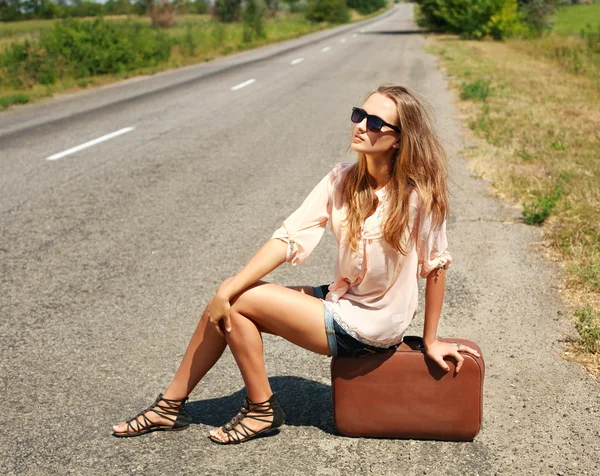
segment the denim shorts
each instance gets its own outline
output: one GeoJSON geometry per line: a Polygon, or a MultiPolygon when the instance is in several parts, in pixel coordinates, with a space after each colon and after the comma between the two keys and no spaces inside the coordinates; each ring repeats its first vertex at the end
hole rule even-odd
{"type": "MultiPolygon", "coordinates": [[[[397,349],[400,344],[385,348],[376,347],[363,343],[359,341],[349,334],[340,326],[324,306],[324,318],[329,347],[329,353],[331,357],[361,357],[377,353],[386,352],[397,349]]],[[[313,288],[314,296],[320,299],[324,299],[328,292],[329,285],[322,285],[313,288]]]]}

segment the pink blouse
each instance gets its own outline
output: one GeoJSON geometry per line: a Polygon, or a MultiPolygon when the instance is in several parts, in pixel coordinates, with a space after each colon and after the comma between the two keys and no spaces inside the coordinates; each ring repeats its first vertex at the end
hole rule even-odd
{"type": "Polygon", "coordinates": [[[364,221],[358,252],[352,251],[346,241],[346,231],[342,224],[345,211],[343,204],[343,186],[345,178],[353,163],[339,163],[319,183],[311,192],[299,208],[283,222],[283,226],[275,231],[271,238],[281,239],[288,244],[286,261],[296,266],[304,262],[322,238],[327,222],[331,223],[331,228],[338,245],[338,252],[334,275],[334,281],[329,287],[329,292],[323,301],[326,308],[341,327],[361,342],[378,347],[386,347],[400,343],[408,326],[416,313],[418,302],[418,274],[424,278],[433,270],[440,267],[448,268],[452,259],[447,249],[446,222],[432,230],[430,217],[423,216],[418,193],[414,190],[410,198],[409,226],[411,231],[416,222],[419,227],[417,239],[405,256],[393,249],[384,239],[382,221],[387,205],[386,187],[375,192],[379,200],[378,209],[364,221]]]}

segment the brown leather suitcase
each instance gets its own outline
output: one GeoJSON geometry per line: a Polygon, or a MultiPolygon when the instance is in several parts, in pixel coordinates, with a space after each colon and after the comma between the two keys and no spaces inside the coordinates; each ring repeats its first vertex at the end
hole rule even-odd
{"type": "Polygon", "coordinates": [[[482,422],[482,398],[485,366],[483,356],[478,346],[473,341],[457,338],[439,338],[440,341],[461,343],[478,351],[481,357],[477,358],[463,352],[464,362],[459,374],[455,375],[456,360],[447,356],[445,360],[450,368],[447,372],[425,355],[422,337],[405,336],[402,344],[394,351],[352,358],[342,357],[333,357],[331,364],[334,422],[340,434],[350,436],[470,441],[479,433],[482,422]]]}

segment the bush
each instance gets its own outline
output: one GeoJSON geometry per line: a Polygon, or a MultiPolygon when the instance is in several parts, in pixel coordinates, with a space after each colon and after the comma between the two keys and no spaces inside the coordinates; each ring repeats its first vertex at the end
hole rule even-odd
{"type": "Polygon", "coordinates": [[[151,66],[167,60],[170,56],[172,41],[162,30],[151,29],[139,23],[125,22],[106,22],[100,17],[92,21],[81,21],[70,19],[55,23],[52,29],[42,32],[38,42],[25,41],[21,43],[14,43],[0,54],[0,63],[2,80],[16,88],[29,88],[36,83],[52,84],[58,79],[68,76],[79,78],[100,74],[113,74],[142,67],[151,66]]]}
{"type": "Polygon", "coordinates": [[[265,0],[266,6],[266,12],[267,12],[269,17],[270,17],[274,16],[279,9],[279,0],[265,0]]]}
{"type": "Polygon", "coordinates": [[[524,22],[529,26],[531,33],[535,36],[540,36],[543,32],[551,29],[552,25],[550,17],[556,8],[559,0],[518,0],[519,8],[523,16],[524,22]]]}
{"type": "Polygon", "coordinates": [[[501,39],[507,36],[511,36],[521,23],[521,15],[518,10],[517,0],[420,0],[420,4],[422,15],[431,27],[459,35],[463,38],[472,39],[480,39],[491,34],[495,39],[501,39]]]}
{"type": "Polygon", "coordinates": [[[5,96],[0,97],[0,108],[5,109],[14,104],[24,104],[28,103],[30,99],[28,95],[21,93],[12,94],[5,96]]]}
{"type": "Polygon", "coordinates": [[[241,0],[216,0],[214,7],[214,13],[217,18],[221,21],[227,23],[234,22],[238,20],[240,16],[241,8],[241,0]]]}
{"type": "Polygon", "coordinates": [[[347,23],[350,19],[349,11],[345,0],[309,0],[308,7],[305,13],[306,18],[310,21],[315,22],[344,23],[347,23]]]}
{"type": "Polygon", "coordinates": [[[505,0],[500,11],[492,15],[488,23],[489,33],[494,40],[501,40],[507,37],[513,36],[519,30],[522,23],[522,16],[518,10],[518,5],[517,0],[505,0]]]}
{"type": "Polygon", "coordinates": [[[374,12],[386,6],[386,0],[347,0],[347,4],[349,8],[356,9],[359,13],[364,14],[369,14],[374,12]]]}
{"type": "Polygon", "coordinates": [[[243,18],[243,42],[250,42],[257,38],[263,38],[266,36],[262,20],[262,16],[265,10],[265,9],[262,5],[258,5],[256,0],[246,0],[243,18]]]}
{"type": "Polygon", "coordinates": [[[306,12],[309,6],[308,1],[309,0],[293,0],[295,1],[290,1],[290,11],[293,13],[301,12],[306,12]]]}
{"type": "Polygon", "coordinates": [[[151,20],[152,26],[164,28],[168,28],[173,24],[174,20],[174,12],[176,5],[175,3],[171,3],[166,0],[161,0],[151,6],[149,13],[151,20]]]}
{"type": "Polygon", "coordinates": [[[193,6],[192,11],[193,13],[202,14],[206,14],[208,11],[209,4],[207,0],[197,0],[193,2],[193,6]]]}

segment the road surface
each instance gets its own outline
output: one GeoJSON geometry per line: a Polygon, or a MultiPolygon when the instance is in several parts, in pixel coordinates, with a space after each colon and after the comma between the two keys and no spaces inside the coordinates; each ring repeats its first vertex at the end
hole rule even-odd
{"type": "MultiPolygon", "coordinates": [[[[236,474],[389,475],[600,475],[600,385],[579,366],[560,357],[565,337],[576,332],[559,312],[567,312],[556,291],[561,272],[536,254],[532,243],[540,241],[539,230],[520,223],[519,212],[490,197],[488,184],[472,176],[458,152],[465,144],[453,97],[435,58],[423,52],[424,37],[416,32],[411,5],[401,4],[374,21],[235,56],[211,63],[9,111],[1,115],[0,164],[0,284],[0,387],[3,398],[0,464],[5,475],[67,474],[226,475],[236,474]],[[401,82],[426,96],[435,109],[439,130],[451,154],[452,210],[448,231],[453,259],[438,335],[470,338],[479,344],[486,360],[483,428],[473,443],[343,438],[335,433],[332,418],[329,358],[311,354],[275,336],[265,336],[266,360],[271,383],[287,413],[287,424],[278,435],[231,447],[214,445],[206,437],[207,429],[224,423],[236,413],[244,397],[243,383],[229,350],[189,397],[194,423],[188,431],[122,439],[111,437],[111,426],[149,405],[171,380],[203,308],[222,280],[238,271],[337,162],[356,160],[348,148],[351,132],[350,111],[366,93],[386,81],[401,82]]],[[[297,269],[285,264],[265,279],[285,285],[315,285],[331,282],[336,242],[328,231],[308,261],[297,269]]],[[[422,308],[407,333],[422,335],[422,308]]]]}

